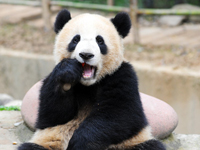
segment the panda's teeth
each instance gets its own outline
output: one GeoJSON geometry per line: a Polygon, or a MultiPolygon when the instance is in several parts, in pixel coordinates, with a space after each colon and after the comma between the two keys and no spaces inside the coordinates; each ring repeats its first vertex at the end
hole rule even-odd
{"type": "Polygon", "coordinates": [[[95,71],[94,67],[87,64],[86,63],[83,67],[83,78],[85,79],[89,79],[93,77],[94,75],[94,69],[95,71]]]}

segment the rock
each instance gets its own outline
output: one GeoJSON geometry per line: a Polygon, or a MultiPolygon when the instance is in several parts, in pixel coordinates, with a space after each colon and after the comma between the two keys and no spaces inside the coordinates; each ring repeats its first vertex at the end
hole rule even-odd
{"type": "Polygon", "coordinates": [[[6,106],[17,106],[21,107],[22,101],[20,100],[14,100],[10,102],[5,105],[6,106]]]}
{"type": "MultiPolygon", "coordinates": [[[[150,125],[152,128],[152,134],[157,138],[161,139],[169,135],[176,127],[178,123],[178,118],[176,112],[172,109],[173,108],[164,102],[155,98],[141,93],[141,97],[146,116],[149,121],[150,125]]],[[[39,99],[38,101],[39,90],[41,86],[41,82],[38,82],[28,91],[23,100],[21,109],[22,115],[23,118],[28,126],[32,129],[34,129],[34,126],[37,118],[37,114],[39,99]]]]}
{"type": "Polygon", "coordinates": [[[0,129],[4,129],[13,128],[16,126],[14,124],[18,122],[19,122],[23,121],[21,115],[19,111],[0,111],[0,129]]]}
{"type": "Polygon", "coordinates": [[[0,94],[0,105],[4,105],[14,100],[13,99],[11,96],[10,96],[6,94],[0,94]]]}
{"type": "Polygon", "coordinates": [[[195,5],[187,4],[180,4],[173,6],[172,9],[185,10],[200,10],[200,7],[195,5]]]}
{"type": "Polygon", "coordinates": [[[16,150],[20,143],[26,141],[30,140],[30,137],[34,134],[21,122],[25,122],[22,119],[20,111],[0,111],[0,150],[16,150]],[[20,124],[18,125],[16,127],[16,124],[20,124]]]}
{"type": "Polygon", "coordinates": [[[33,130],[35,130],[35,128],[34,128],[37,117],[39,101],[39,91],[41,87],[42,82],[38,82],[28,91],[23,99],[21,109],[22,117],[28,126],[29,127],[33,130]]]}
{"type": "MultiPolygon", "coordinates": [[[[195,5],[187,4],[179,4],[174,6],[173,5],[172,9],[185,10],[189,10],[187,11],[193,10],[194,11],[195,10],[200,11],[200,7],[195,5]]],[[[196,23],[200,22],[200,16],[195,16],[191,15],[190,17],[189,15],[189,22],[193,22],[196,23]]]]}
{"type": "Polygon", "coordinates": [[[23,123],[19,125],[19,127],[18,125],[14,131],[15,135],[17,136],[19,141],[21,142],[25,142],[29,141],[32,137],[34,133],[34,132],[27,127],[26,124],[23,123]]]}
{"type": "Polygon", "coordinates": [[[164,15],[166,16],[161,16],[158,21],[160,25],[167,26],[171,26],[172,27],[180,25],[183,21],[183,20],[187,18],[185,16],[175,15],[164,15]]]}
{"type": "Polygon", "coordinates": [[[21,115],[19,111],[0,111],[0,150],[16,150],[17,146],[18,145],[13,145],[13,142],[15,142],[19,143],[21,141],[19,141],[14,133],[15,128],[14,124],[17,122],[21,122],[22,120],[21,115]]]}
{"type": "Polygon", "coordinates": [[[174,134],[171,134],[170,136],[163,140],[162,141],[166,147],[167,149],[168,150],[199,150],[200,148],[200,135],[195,134],[191,135],[179,134],[172,133],[174,134]]]}
{"type": "MultiPolygon", "coordinates": [[[[161,16],[159,20],[159,23],[162,25],[173,26],[177,26],[181,24],[187,17],[183,15],[182,16],[180,15],[164,15],[166,16],[161,16]]],[[[200,10],[200,7],[188,4],[179,4],[174,6],[171,8],[174,10],[200,10]]],[[[200,21],[200,17],[198,16],[190,16],[189,19],[189,21],[198,22],[200,21]]]]}
{"type": "Polygon", "coordinates": [[[151,127],[152,127],[152,133],[154,136],[155,137],[159,139],[163,139],[171,134],[173,130],[177,127],[178,123],[178,117],[176,113],[173,108],[163,101],[160,100],[145,94],[141,93],[141,98],[143,105],[144,111],[151,127]]]}

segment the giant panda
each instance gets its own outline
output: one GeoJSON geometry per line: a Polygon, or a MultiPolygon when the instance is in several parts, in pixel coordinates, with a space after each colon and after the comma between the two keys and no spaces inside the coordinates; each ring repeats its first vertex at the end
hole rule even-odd
{"type": "Polygon", "coordinates": [[[117,14],[114,18],[110,19],[94,14],[84,14],[71,18],[69,10],[63,9],[58,14],[54,25],[54,29],[57,35],[55,43],[54,53],[56,65],[52,72],[43,80],[43,84],[40,91],[40,100],[37,120],[36,125],[37,130],[30,141],[22,144],[18,148],[18,150],[112,150],[116,149],[121,150],[165,150],[164,144],[154,138],[151,134],[151,129],[145,116],[139,94],[137,78],[132,66],[125,60],[123,55],[124,51],[122,40],[127,36],[131,27],[131,22],[127,13],[121,12],[117,14]]]}

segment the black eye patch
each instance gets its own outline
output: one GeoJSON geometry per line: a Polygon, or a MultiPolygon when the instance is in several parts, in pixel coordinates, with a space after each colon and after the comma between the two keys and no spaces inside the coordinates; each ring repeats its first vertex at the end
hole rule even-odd
{"type": "Polygon", "coordinates": [[[76,47],[79,42],[81,37],[79,36],[81,35],[75,35],[69,44],[67,50],[70,52],[74,51],[76,47]]]}
{"type": "Polygon", "coordinates": [[[102,54],[104,55],[107,54],[107,47],[102,36],[99,35],[96,37],[96,41],[100,49],[102,54]]]}

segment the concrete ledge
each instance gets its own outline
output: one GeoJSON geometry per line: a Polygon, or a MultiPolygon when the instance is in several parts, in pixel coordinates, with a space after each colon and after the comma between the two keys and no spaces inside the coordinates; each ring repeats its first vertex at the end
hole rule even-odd
{"type": "MultiPolygon", "coordinates": [[[[179,117],[179,125],[175,131],[178,133],[193,134],[200,134],[200,122],[199,118],[200,110],[200,72],[194,72],[189,70],[183,69],[178,69],[171,67],[159,67],[153,66],[149,64],[141,62],[131,62],[134,66],[139,78],[139,87],[141,92],[151,95],[165,101],[173,107],[177,113],[179,117]]],[[[53,70],[54,64],[53,57],[49,55],[41,55],[15,51],[4,49],[0,47],[0,73],[1,71],[0,80],[0,93],[6,93],[12,96],[16,99],[22,99],[27,91],[38,81],[44,78],[53,70]]]]}
{"type": "Polygon", "coordinates": [[[7,50],[0,48],[0,73],[1,71],[0,80],[0,93],[6,93],[10,95],[16,99],[22,99],[27,91],[38,81],[44,78],[49,74],[54,66],[54,64],[53,57],[48,55],[41,55],[33,54],[22,52],[7,50]]]}
{"type": "Polygon", "coordinates": [[[165,145],[167,149],[168,150],[199,150],[200,148],[200,135],[195,134],[191,135],[179,134],[172,133],[174,134],[172,134],[167,138],[162,141],[165,145]]]}

